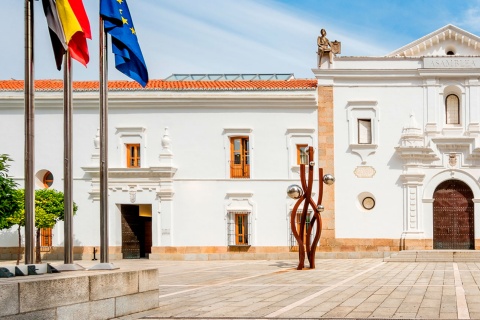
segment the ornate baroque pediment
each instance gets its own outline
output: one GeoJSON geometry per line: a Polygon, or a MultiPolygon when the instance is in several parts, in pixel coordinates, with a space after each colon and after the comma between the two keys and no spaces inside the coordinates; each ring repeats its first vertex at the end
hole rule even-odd
{"type": "Polygon", "coordinates": [[[409,44],[394,51],[387,55],[391,57],[397,56],[410,57],[433,56],[448,56],[452,55],[457,56],[480,56],[480,37],[470,33],[453,25],[449,24],[409,44]]]}

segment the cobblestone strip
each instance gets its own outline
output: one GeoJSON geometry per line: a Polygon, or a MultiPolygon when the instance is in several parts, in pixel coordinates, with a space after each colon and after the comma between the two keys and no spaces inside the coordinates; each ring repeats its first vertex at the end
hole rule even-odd
{"type": "Polygon", "coordinates": [[[465,292],[458,267],[457,263],[453,263],[454,277],[456,294],[457,310],[457,315],[458,319],[470,319],[469,311],[466,299],[465,292]]]}
{"type": "Polygon", "coordinates": [[[272,317],[276,317],[301,305],[311,300],[344,284],[356,278],[377,268],[384,265],[387,262],[382,262],[368,269],[354,275],[337,283],[319,291],[296,302],[286,306],[283,308],[265,316],[267,318],[272,317]]]}

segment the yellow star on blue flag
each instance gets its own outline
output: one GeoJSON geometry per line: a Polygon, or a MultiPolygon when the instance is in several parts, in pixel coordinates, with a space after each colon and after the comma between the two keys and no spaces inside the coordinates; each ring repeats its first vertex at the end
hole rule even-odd
{"type": "Polygon", "coordinates": [[[126,0],[101,0],[100,5],[100,14],[103,18],[105,31],[112,36],[112,50],[115,56],[115,64],[117,69],[140,84],[145,87],[148,82],[148,72],[138,41],[136,33],[126,0]]]}

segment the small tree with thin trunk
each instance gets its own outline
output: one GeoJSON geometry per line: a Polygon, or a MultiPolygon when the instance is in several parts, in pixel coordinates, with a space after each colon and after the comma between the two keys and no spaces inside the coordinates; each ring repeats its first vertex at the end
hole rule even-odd
{"type": "MultiPolygon", "coordinates": [[[[45,228],[53,228],[58,221],[64,221],[64,193],[53,189],[43,189],[35,191],[35,216],[36,236],[36,263],[41,263],[40,244],[40,229],[45,228]]],[[[75,214],[78,208],[74,202],[73,205],[73,214],[75,214]]]]}
{"type": "MultiPolygon", "coordinates": [[[[41,254],[40,247],[41,249],[40,237],[42,228],[53,228],[58,221],[64,221],[64,193],[53,189],[41,189],[35,191],[35,216],[36,238],[36,245],[35,249],[36,253],[36,263],[41,263],[41,254]]],[[[24,189],[17,191],[17,200],[20,204],[20,208],[11,217],[12,223],[19,226],[18,233],[19,231],[19,249],[21,245],[20,227],[25,225],[24,214],[24,189]]],[[[78,208],[74,202],[73,205],[73,213],[75,214],[78,208]]]]}

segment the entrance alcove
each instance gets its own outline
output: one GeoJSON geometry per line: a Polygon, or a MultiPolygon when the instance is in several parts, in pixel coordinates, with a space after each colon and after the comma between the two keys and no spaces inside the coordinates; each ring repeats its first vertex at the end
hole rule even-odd
{"type": "Polygon", "coordinates": [[[475,249],[475,235],[480,234],[480,226],[475,225],[474,212],[480,212],[480,186],[478,181],[469,173],[463,170],[453,169],[442,171],[433,176],[425,185],[422,198],[423,206],[422,220],[424,224],[425,239],[432,239],[431,248],[435,249],[464,250],[475,249]],[[453,236],[454,232],[459,233],[459,232],[471,234],[467,240],[463,244],[459,244],[461,235],[453,236]],[[441,237],[442,232],[447,239],[449,234],[452,241],[447,242],[441,237]],[[458,230],[454,231],[454,228],[461,228],[463,231],[458,230]],[[458,213],[463,210],[463,214],[458,213]],[[443,222],[440,219],[447,220],[443,222]]]}
{"type": "Polygon", "coordinates": [[[123,259],[131,259],[148,258],[148,256],[151,252],[152,242],[152,208],[151,204],[142,204],[138,205],[126,204],[121,204],[121,220],[122,242],[122,251],[123,259]]]}
{"type": "Polygon", "coordinates": [[[453,179],[442,182],[436,189],[433,196],[434,200],[433,205],[433,249],[475,249],[474,224],[474,215],[473,192],[467,184],[459,180],[453,179]]]}

